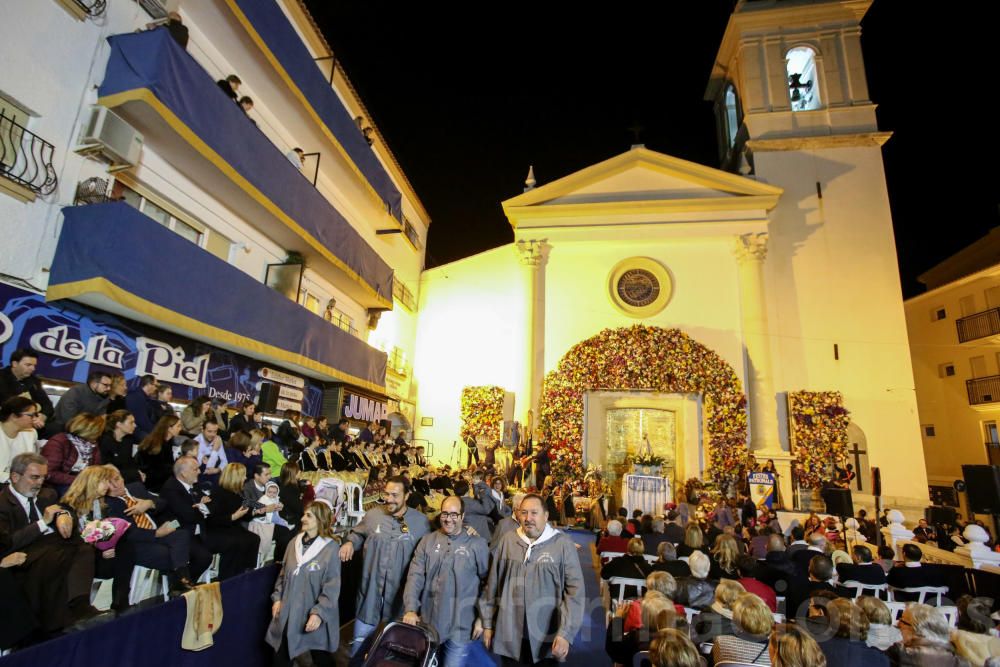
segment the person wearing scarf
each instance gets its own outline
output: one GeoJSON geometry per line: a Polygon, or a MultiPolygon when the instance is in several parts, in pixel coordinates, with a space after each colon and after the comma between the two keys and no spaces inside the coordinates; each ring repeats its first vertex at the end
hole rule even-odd
{"type": "Polygon", "coordinates": [[[295,537],[287,550],[272,596],[272,620],[267,630],[266,641],[275,651],[275,665],[291,665],[295,659],[310,652],[315,665],[333,665],[333,654],[339,646],[340,625],[338,603],[341,585],[340,559],[337,544],[333,537],[333,510],[328,502],[320,500],[313,503],[305,510],[302,520],[302,532],[295,537]]]}
{"type": "Polygon", "coordinates": [[[485,646],[502,657],[502,664],[507,666],[566,660],[571,644],[582,624],[585,604],[584,584],[579,557],[572,538],[550,527],[548,513],[541,497],[535,494],[527,494],[518,508],[521,527],[504,535],[495,548],[486,586],[480,601],[480,615],[484,629],[483,640],[485,646]]]}
{"type": "Polygon", "coordinates": [[[45,457],[48,463],[48,474],[45,482],[56,489],[58,495],[62,496],[84,468],[90,465],[100,465],[102,462],[97,442],[104,430],[105,419],[104,415],[94,415],[87,413],[82,413],[73,417],[66,425],[66,432],[53,435],[41,449],[41,455],[45,457]]]}
{"type": "Polygon", "coordinates": [[[476,620],[476,606],[482,581],[488,573],[489,551],[485,538],[470,533],[463,524],[464,504],[462,497],[450,496],[442,501],[440,518],[441,528],[421,539],[415,550],[411,561],[403,596],[405,614],[402,621],[414,625],[422,621],[437,629],[439,633],[442,667],[462,667],[470,644],[482,634],[481,623],[476,620]]]}

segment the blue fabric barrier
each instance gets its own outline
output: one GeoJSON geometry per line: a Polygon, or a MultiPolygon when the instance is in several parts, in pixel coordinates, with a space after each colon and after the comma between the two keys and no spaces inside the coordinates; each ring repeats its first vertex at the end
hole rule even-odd
{"type": "Polygon", "coordinates": [[[168,229],[123,202],[64,208],[65,219],[53,262],[47,299],[73,298],[85,293],[98,293],[181,331],[298,365],[324,375],[380,391],[384,389],[387,355],[339,328],[168,229]],[[177,276],[158,273],[159,268],[169,266],[177,276]]]}
{"type": "Polygon", "coordinates": [[[242,667],[264,667],[272,663],[273,651],[263,642],[270,619],[270,596],[279,568],[273,565],[231,579],[221,584],[223,607],[223,620],[213,639],[215,645],[199,652],[181,650],[181,638],[186,619],[186,601],[177,599],[141,611],[130,613],[106,623],[61,637],[14,653],[0,660],[1,667],[78,667],[82,665],[161,667],[219,667],[223,665],[238,665],[242,667]]]}
{"type": "Polygon", "coordinates": [[[328,127],[338,142],[396,219],[401,220],[401,195],[355,123],[353,118],[315,62],[313,57],[275,0],[227,0],[227,4],[233,9],[252,37],[260,39],[279,62],[284,74],[303,95],[324,124],[328,127]]]}
{"type": "Polygon", "coordinates": [[[350,273],[391,308],[393,271],[340,213],[264,135],[252,127],[241,108],[230,100],[196,61],[172,39],[165,28],[138,33],[110,37],[111,53],[99,94],[99,103],[112,108],[135,100],[148,104],[180,135],[251,196],[314,247],[350,273]]]}

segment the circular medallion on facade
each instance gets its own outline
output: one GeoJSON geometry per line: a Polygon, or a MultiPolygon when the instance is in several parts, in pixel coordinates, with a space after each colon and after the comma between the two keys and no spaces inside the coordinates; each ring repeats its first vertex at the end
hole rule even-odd
{"type": "Polygon", "coordinates": [[[647,257],[633,257],[621,261],[613,268],[609,276],[608,293],[613,304],[627,315],[638,318],[647,318],[661,311],[668,303],[672,294],[672,282],[670,274],[664,266],[655,260],[647,257]]]}
{"type": "Polygon", "coordinates": [[[620,298],[631,306],[638,307],[648,306],[655,301],[660,291],[660,285],[655,275],[644,269],[629,269],[618,279],[617,292],[620,298]]]}

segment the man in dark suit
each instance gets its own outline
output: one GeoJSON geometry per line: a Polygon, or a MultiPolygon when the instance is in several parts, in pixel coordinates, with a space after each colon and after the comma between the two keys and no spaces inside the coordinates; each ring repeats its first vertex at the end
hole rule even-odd
{"type": "Polygon", "coordinates": [[[190,533],[192,549],[197,549],[199,544],[210,553],[220,555],[219,573],[222,578],[233,570],[233,566],[246,561],[242,542],[230,539],[222,531],[216,532],[206,526],[206,518],[209,513],[208,505],[213,500],[195,487],[198,481],[199,467],[197,460],[192,457],[183,456],[177,459],[174,465],[174,476],[165,482],[159,494],[167,503],[163,518],[177,520],[181,528],[190,533]]]}
{"type": "Polygon", "coordinates": [[[676,546],[684,542],[684,528],[677,523],[679,515],[676,510],[670,509],[666,515],[666,524],[664,528],[664,534],[667,540],[676,546]]]}
{"type": "Polygon", "coordinates": [[[210,564],[212,556],[198,541],[192,546],[191,535],[188,531],[176,528],[172,522],[165,520],[167,503],[165,499],[151,495],[140,481],[126,485],[121,475],[116,473],[111,480],[107,497],[108,515],[129,521],[131,527],[128,533],[128,541],[136,564],[162,572],[169,577],[171,594],[179,595],[189,590],[210,564]]]}
{"type": "MultiPolygon", "coordinates": [[[[835,571],[831,558],[822,554],[814,554],[809,563],[808,570],[808,578],[803,584],[793,585],[786,596],[786,614],[789,618],[804,617],[808,616],[809,599],[822,591],[824,595],[837,597],[837,589],[831,582],[835,571]]],[[[812,553],[811,551],[800,553],[812,553]]]]}
{"type": "Polygon", "coordinates": [[[785,545],[781,536],[773,533],[769,538],[765,558],[759,565],[754,575],[755,579],[765,584],[774,590],[777,596],[786,597],[786,616],[792,619],[795,615],[796,605],[801,604],[807,584],[807,578],[800,574],[785,550],[785,545]]]}
{"type": "Polygon", "coordinates": [[[72,512],[59,505],[53,491],[42,488],[48,471],[46,459],[34,453],[22,453],[13,458],[10,468],[10,483],[0,494],[0,553],[21,552],[26,553],[26,560],[14,572],[44,632],[53,633],[73,623],[99,613],[90,604],[89,596],[94,574],[95,560],[94,549],[80,538],[77,519],[72,512]]]}
{"type": "Polygon", "coordinates": [[[35,373],[38,360],[37,353],[29,349],[18,349],[11,354],[9,367],[0,369],[0,403],[14,396],[24,395],[40,405],[42,414],[48,419],[52,417],[54,409],[52,404],[35,373]]]}
{"type": "Polygon", "coordinates": [[[819,555],[824,555],[826,551],[827,541],[825,537],[817,531],[810,535],[808,540],[809,546],[805,549],[792,553],[791,558],[794,563],[799,574],[804,577],[808,575],[809,564],[814,556],[819,555]]]}
{"type": "MultiPolygon", "coordinates": [[[[944,579],[939,568],[933,565],[926,565],[921,563],[922,551],[916,544],[904,544],[902,550],[904,561],[902,565],[897,565],[892,568],[887,575],[886,580],[890,587],[897,589],[944,585],[944,579]]],[[[910,594],[897,591],[893,591],[893,599],[899,601],[913,601],[918,599],[918,594],[910,594]]]]}
{"type": "MultiPolygon", "coordinates": [[[[885,573],[879,564],[873,562],[873,556],[869,547],[864,545],[855,545],[852,550],[853,564],[840,563],[836,568],[840,582],[853,581],[865,584],[880,585],[887,583],[885,573]]],[[[854,596],[854,590],[841,586],[838,590],[839,594],[845,597],[854,596]]]]}

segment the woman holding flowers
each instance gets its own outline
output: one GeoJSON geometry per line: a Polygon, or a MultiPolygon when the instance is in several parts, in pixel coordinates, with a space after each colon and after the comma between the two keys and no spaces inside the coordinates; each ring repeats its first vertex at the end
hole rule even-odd
{"type": "Polygon", "coordinates": [[[76,514],[83,539],[95,547],[95,578],[113,579],[112,608],[116,610],[125,609],[128,605],[130,579],[135,562],[131,551],[121,539],[128,526],[127,522],[117,519],[106,518],[108,514],[105,499],[110,487],[110,480],[117,471],[113,466],[88,466],[81,471],[73,481],[60,503],[76,514]]]}

